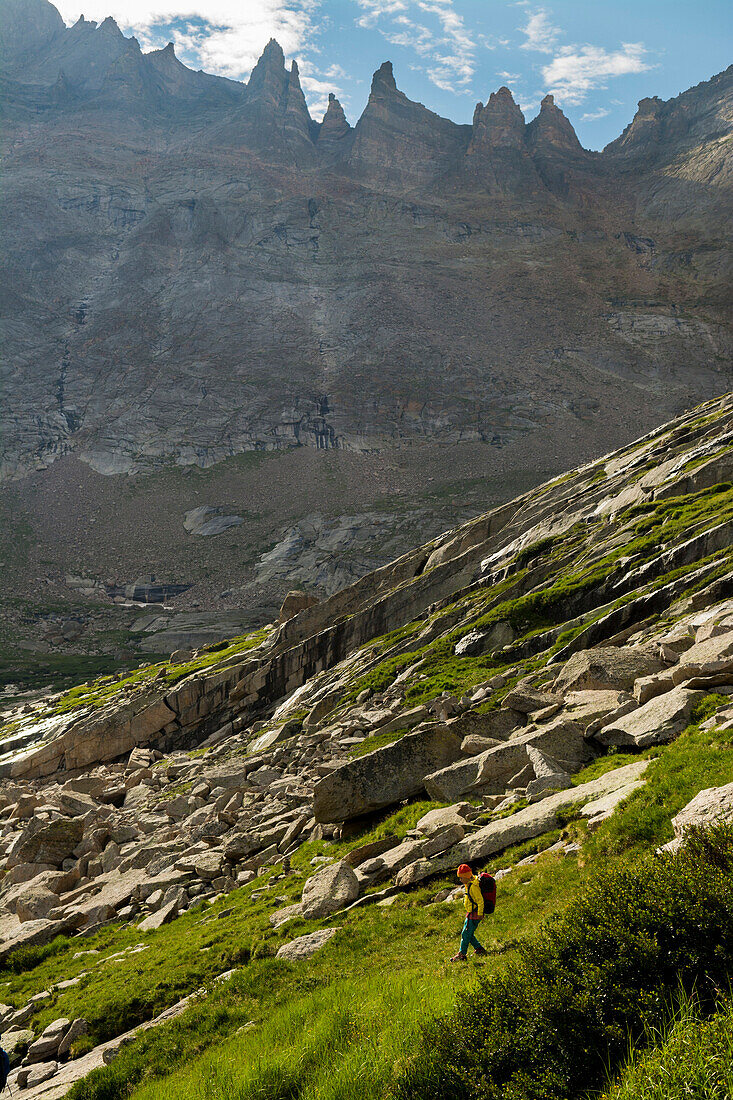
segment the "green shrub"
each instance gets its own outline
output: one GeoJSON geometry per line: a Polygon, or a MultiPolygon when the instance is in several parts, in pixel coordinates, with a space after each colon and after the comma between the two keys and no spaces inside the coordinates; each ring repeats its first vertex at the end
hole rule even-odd
{"type": "Polygon", "coordinates": [[[661,1033],[651,1033],[649,1037],[655,1048],[632,1056],[618,1081],[604,1096],[604,1100],[689,1100],[694,1097],[706,1100],[729,1100],[733,1093],[733,1003],[729,998],[721,1003],[720,1011],[707,1020],[702,1018],[695,1000],[689,998],[682,1005],[670,1027],[661,1033]]]}
{"type": "Polygon", "coordinates": [[[521,948],[513,965],[460,996],[453,1013],[427,1026],[422,1045],[394,1089],[400,1100],[443,1100],[547,1100],[548,1096],[572,1100],[603,1084],[608,1065],[617,1065],[627,1050],[628,1039],[663,1018],[676,989],[697,990],[703,1011],[713,1006],[716,990],[727,982],[733,961],[733,828],[724,825],[707,834],[697,832],[677,856],[646,856],[631,868],[600,872],[562,916],[521,948]]]}
{"type": "Polygon", "coordinates": [[[70,944],[69,937],[60,936],[45,945],[20,948],[10,953],[3,965],[3,969],[9,970],[16,974],[21,974],[36,967],[45,960],[60,954],[67,950],[70,944]]]}

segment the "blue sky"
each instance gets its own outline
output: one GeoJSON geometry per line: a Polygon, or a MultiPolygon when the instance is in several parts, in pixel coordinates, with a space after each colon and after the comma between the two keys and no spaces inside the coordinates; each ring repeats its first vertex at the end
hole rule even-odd
{"type": "Polygon", "coordinates": [[[321,118],[330,90],[339,96],[353,124],[367,101],[372,72],[386,59],[393,61],[398,85],[409,97],[458,122],[470,122],[475,104],[504,83],[511,88],[529,120],[536,113],[542,96],[550,90],[572,121],[585,147],[598,149],[617,136],[632,117],[639,98],[656,94],[666,99],[726,68],[733,60],[733,2],[727,0],[559,0],[537,3],[529,0],[277,0],[55,0],[67,23],[83,15],[96,21],[112,14],[126,33],[136,35],[144,49],[153,49],[173,38],[179,57],[192,67],[244,80],[271,35],[279,40],[289,58],[296,57],[313,117],[321,118]]]}

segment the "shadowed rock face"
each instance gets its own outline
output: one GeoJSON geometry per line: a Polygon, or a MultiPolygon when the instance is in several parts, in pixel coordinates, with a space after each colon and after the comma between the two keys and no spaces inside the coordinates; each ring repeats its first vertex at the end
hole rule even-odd
{"type": "Polygon", "coordinates": [[[486,105],[477,104],[474,115],[472,139],[466,154],[466,172],[481,186],[496,194],[514,194],[518,196],[529,196],[538,194],[543,188],[537,176],[526,142],[524,117],[507,87],[501,87],[497,93],[492,93],[486,105]]]}
{"type": "Polygon", "coordinates": [[[56,9],[44,0],[4,0],[0,20],[0,52],[6,62],[17,63],[30,54],[48,48],[54,39],[62,36],[65,30],[64,21],[56,9]]]}
{"type": "MultiPolygon", "coordinates": [[[[634,159],[661,160],[669,159],[686,146],[721,137],[730,132],[730,115],[733,102],[733,66],[729,66],[725,71],[666,102],[656,96],[640,99],[636,114],[621,136],[606,147],[605,153],[634,159]]],[[[730,167],[725,178],[730,181],[730,167]]]]}
{"type": "Polygon", "coordinates": [[[341,104],[334,94],[329,93],[328,108],[318,131],[317,142],[317,148],[319,159],[322,163],[344,159],[348,151],[347,143],[352,134],[352,129],[347,120],[341,104]]]}
{"type": "Polygon", "coordinates": [[[573,464],[586,425],[611,445],[701,397],[726,389],[730,351],[726,233],[729,191],[719,137],[730,130],[732,70],[666,104],[646,100],[632,126],[603,154],[587,154],[550,96],[529,126],[505,87],[477,108],[472,128],[444,120],[400,92],[388,61],[375,74],[368,106],[352,130],[335,97],[320,125],[310,118],[295,62],[288,70],[280,45],[270,41],[246,85],[186,69],[170,46],[147,55],[110,20],[65,28],[50,3],[1,0],[0,13],[6,141],[2,264],[5,403],[0,411],[0,477],[16,477],[72,452],[104,474],[149,470],[166,463],[209,465],[245,450],[302,447],[373,452],[427,442],[515,444],[529,432],[555,432],[563,440],[557,466],[573,464]]]}
{"type": "Polygon", "coordinates": [[[466,145],[466,127],[461,127],[433,113],[422,105],[411,101],[397,89],[391,63],[386,61],[374,75],[369,100],[363,114],[355,128],[354,143],[348,159],[350,174],[367,180],[392,185],[403,191],[431,184],[448,172],[459,162],[466,145]]]}
{"type": "Polygon", "coordinates": [[[546,154],[554,153],[582,157],[585,153],[570,122],[561,110],[555,104],[553,95],[549,94],[543,98],[539,115],[528,125],[526,134],[528,146],[534,154],[546,154]]]}

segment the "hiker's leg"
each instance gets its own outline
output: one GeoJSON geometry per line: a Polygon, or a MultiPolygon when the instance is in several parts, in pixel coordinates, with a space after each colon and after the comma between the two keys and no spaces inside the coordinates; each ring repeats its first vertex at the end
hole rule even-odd
{"type": "Polygon", "coordinates": [[[469,921],[466,923],[470,925],[470,935],[468,941],[478,952],[482,952],[484,949],[476,937],[475,932],[479,922],[469,921]]]}
{"type": "Polygon", "coordinates": [[[460,952],[463,956],[467,954],[467,950],[473,935],[473,923],[466,917],[462,931],[460,945],[460,952]]]}

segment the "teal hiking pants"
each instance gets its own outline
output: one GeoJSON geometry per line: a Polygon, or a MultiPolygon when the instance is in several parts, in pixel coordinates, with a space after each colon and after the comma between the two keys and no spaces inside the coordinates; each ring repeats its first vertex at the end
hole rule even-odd
{"type": "Polygon", "coordinates": [[[468,946],[470,945],[481,950],[482,946],[476,938],[475,932],[479,922],[466,917],[462,931],[460,945],[460,953],[464,955],[467,954],[468,946]]]}

